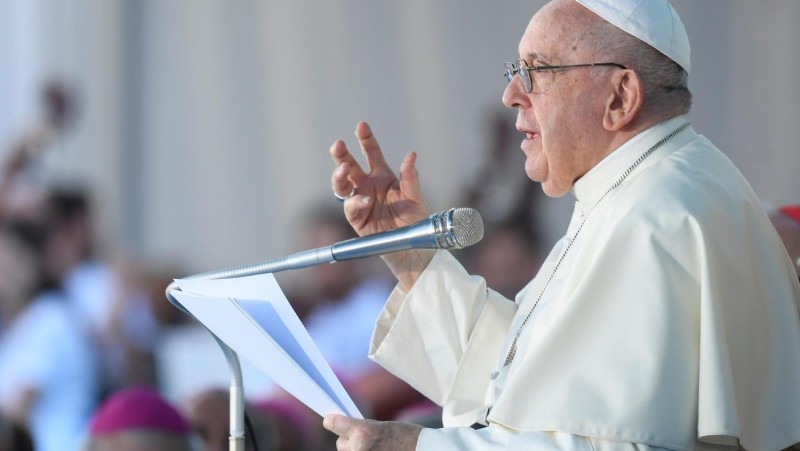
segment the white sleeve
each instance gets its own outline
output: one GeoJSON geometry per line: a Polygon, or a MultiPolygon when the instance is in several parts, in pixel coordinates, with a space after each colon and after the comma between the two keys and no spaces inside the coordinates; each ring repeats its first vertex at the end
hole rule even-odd
{"type": "MultiPolygon", "coordinates": [[[[409,384],[439,405],[457,403],[462,412],[483,406],[489,381],[508,329],[516,311],[516,304],[487,288],[484,279],[471,276],[449,252],[439,250],[408,293],[398,286],[392,293],[377,321],[370,345],[370,358],[409,384]]],[[[471,415],[468,421],[449,425],[469,425],[476,421],[478,417],[471,415]]]]}
{"type": "Polygon", "coordinates": [[[416,451],[436,451],[446,449],[475,450],[526,450],[549,451],[668,451],[665,448],[586,437],[562,432],[536,431],[516,431],[494,424],[489,427],[477,430],[468,427],[433,429],[425,428],[420,434],[416,447],[416,451]]]}

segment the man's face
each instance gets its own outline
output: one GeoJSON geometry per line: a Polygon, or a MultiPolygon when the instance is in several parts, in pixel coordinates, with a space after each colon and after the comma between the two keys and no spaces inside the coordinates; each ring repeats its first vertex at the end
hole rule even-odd
{"type": "MultiPolygon", "coordinates": [[[[508,85],[503,95],[503,104],[518,111],[516,128],[525,135],[521,147],[526,156],[525,170],[528,177],[541,183],[547,196],[558,197],[569,191],[575,181],[583,175],[605,156],[601,140],[604,91],[607,87],[608,75],[605,70],[594,76],[591,68],[567,69],[554,75],[552,84],[542,92],[525,93],[522,82],[517,75],[508,85]]],[[[596,62],[586,49],[584,31],[586,21],[571,21],[569,14],[582,6],[576,3],[558,1],[547,5],[532,18],[519,44],[519,58],[527,61],[528,66],[583,64],[596,62]]]]}

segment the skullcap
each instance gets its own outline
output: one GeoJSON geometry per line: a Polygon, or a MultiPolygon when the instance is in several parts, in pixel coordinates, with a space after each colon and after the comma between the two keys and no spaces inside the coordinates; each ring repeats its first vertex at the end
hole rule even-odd
{"type": "Polygon", "coordinates": [[[186,434],[191,429],[181,415],[154,390],[143,387],[133,387],[113,394],[99,407],[92,418],[89,429],[90,436],[98,436],[128,430],[150,430],[178,434],[186,434]]]}
{"type": "Polygon", "coordinates": [[[688,73],[690,72],[690,46],[688,36],[679,15],[669,2],[665,0],[576,0],[576,1],[616,27],[648,44],[678,64],[688,73]]]}

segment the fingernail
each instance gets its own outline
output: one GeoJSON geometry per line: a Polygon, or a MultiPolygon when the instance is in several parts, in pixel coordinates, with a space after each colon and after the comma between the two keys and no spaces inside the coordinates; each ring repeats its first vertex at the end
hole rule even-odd
{"type": "Polygon", "coordinates": [[[365,205],[369,204],[370,199],[369,196],[363,196],[361,200],[361,202],[364,206],[365,205]]]}

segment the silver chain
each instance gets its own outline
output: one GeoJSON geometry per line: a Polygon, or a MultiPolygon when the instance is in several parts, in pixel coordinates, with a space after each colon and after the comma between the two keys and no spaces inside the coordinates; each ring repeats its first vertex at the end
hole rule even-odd
{"type": "MultiPolygon", "coordinates": [[[[504,368],[509,366],[512,362],[516,354],[518,340],[524,328],[553,278],[565,257],[580,233],[589,216],[596,206],[601,203],[604,198],[621,184],[630,174],[634,169],[656,150],[676,135],[688,127],[688,122],[682,125],[656,143],[639,157],[631,166],[627,168],[615,182],[586,213],[572,238],[567,240],[567,245],[554,267],[533,306],[527,314],[517,331],[502,366],[504,368]]],[[[491,374],[491,380],[496,379],[500,372],[496,371],[491,374]]]]}

